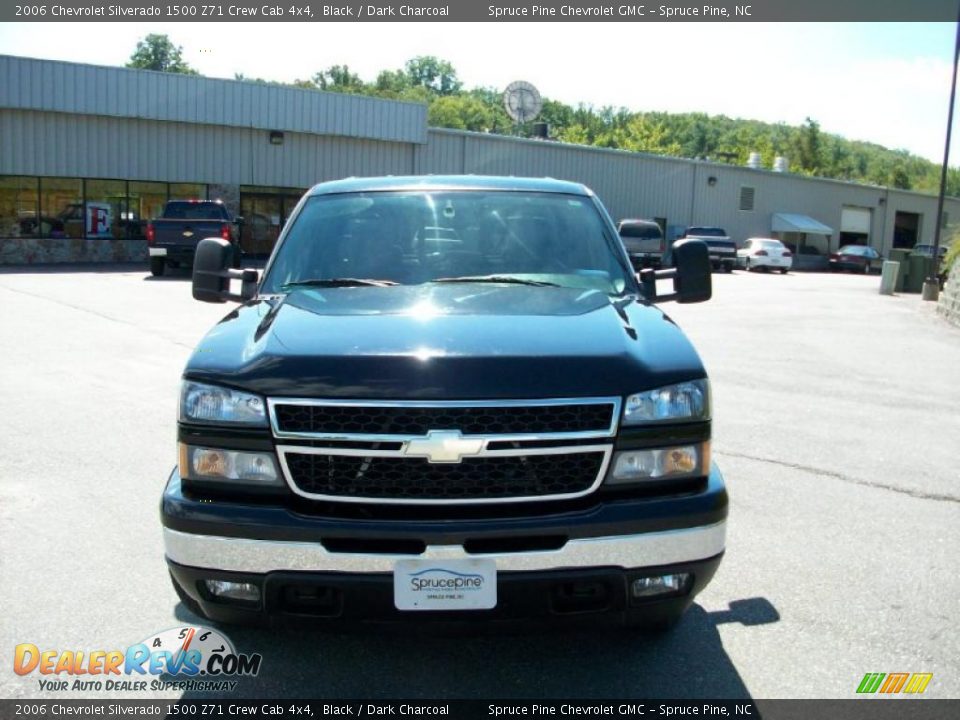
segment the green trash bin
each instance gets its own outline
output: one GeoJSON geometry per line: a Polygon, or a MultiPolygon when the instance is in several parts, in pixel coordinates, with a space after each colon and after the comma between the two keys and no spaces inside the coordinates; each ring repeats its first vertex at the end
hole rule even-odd
{"type": "Polygon", "coordinates": [[[933,265],[933,259],[921,255],[911,254],[909,258],[909,268],[904,290],[905,292],[916,293],[922,292],[924,280],[932,273],[933,265]]]}
{"type": "Polygon", "coordinates": [[[910,249],[897,248],[890,250],[888,259],[900,264],[897,280],[894,288],[895,292],[904,292],[906,285],[907,277],[909,273],[909,263],[910,249]]]}

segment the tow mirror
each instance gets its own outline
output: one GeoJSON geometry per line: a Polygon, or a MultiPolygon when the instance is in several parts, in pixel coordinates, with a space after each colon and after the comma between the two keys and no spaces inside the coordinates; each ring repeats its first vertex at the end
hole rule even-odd
{"type": "Polygon", "coordinates": [[[674,269],[657,271],[644,269],[640,274],[641,293],[649,302],[662,302],[674,300],[680,303],[693,303],[710,300],[712,293],[712,282],[711,265],[707,246],[702,240],[684,239],[673,244],[672,251],[674,269]],[[666,295],[657,296],[656,281],[672,279],[674,292],[666,295]]]}
{"type": "Polygon", "coordinates": [[[228,241],[221,238],[212,237],[201,240],[198,244],[194,260],[192,279],[192,294],[195,299],[206,302],[222,303],[228,300],[244,302],[255,296],[259,277],[258,272],[252,269],[242,270],[231,269],[230,265],[234,255],[234,248],[228,241]],[[242,280],[240,295],[230,293],[230,279],[242,280]]]}

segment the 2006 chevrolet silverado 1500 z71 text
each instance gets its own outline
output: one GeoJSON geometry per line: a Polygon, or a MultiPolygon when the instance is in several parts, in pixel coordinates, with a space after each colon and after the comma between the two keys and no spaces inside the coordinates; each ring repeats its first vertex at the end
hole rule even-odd
{"type": "Polygon", "coordinates": [[[201,341],[184,371],[178,423],[179,463],[167,482],[161,505],[166,556],[176,591],[190,610],[219,622],[309,619],[338,628],[359,621],[597,621],[663,627],[676,620],[712,577],[724,552],[727,497],[721,475],[710,459],[710,390],[703,364],[683,332],[652,303],[662,300],[697,302],[710,298],[710,264],[704,243],[688,240],[674,245],[675,270],[633,273],[613,222],[596,197],[582,185],[552,180],[468,177],[348,179],[316,186],[299,202],[263,272],[230,269],[230,243],[211,237],[198,246],[192,292],[201,301],[242,301],[201,341]],[[657,296],[657,280],[673,282],[673,293],[657,296]],[[242,279],[241,293],[232,295],[230,279],[242,279]]]}

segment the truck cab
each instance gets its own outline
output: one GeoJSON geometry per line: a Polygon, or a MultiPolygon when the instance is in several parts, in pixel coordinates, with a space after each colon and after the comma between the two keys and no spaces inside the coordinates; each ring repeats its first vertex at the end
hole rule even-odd
{"type": "Polygon", "coordinates": [[[649,267],[656,269],[662,267],[666,244],[664,234],[659,224],[652,220],[636,219],[623,219],[618,222],[617,228],[619,235],[634,269],[639,270],[649,267]]]}
{"type": "Polygon", "coordinates": [[[239,218],[232,220],[221,201],[192,199],[194,200],[171,200],[166,203],[160,216],[147,224],[146,233],[151,275],[162,276],[168,266],[191,266],[199,241],[209,237],[220,237],[232,245],[234,255],[233,264],[239,264],[239,251],[237,226],[243,221],[239,218]]]}
{"type": "Polygon", "coordinates": [[[735,243],[722,227],[694,226],[688,228],[683,235],[684,238],[701,240],[707,245],[711,262],[714,269],[721,270],[728,273],[733,271],[737,263],[737,248],[735,243]]]}
{"type": "Polygon", "coordinates": [[[592,191],[576,183],[539,179],[458,176],[354,179],[318,184],[300,200],[263,271],[230,269],[230,242],[211,238],[199,243],[193,271],[193,297],[206,302],[239,302],[200,342],[183,372],[178,422],[178,461],[162,493],[161,512],[166,560],[175,589],[188,609],[213,621],[247,623],[307,622],[330,629],[373,623],[510,625],[603,623],[650,628],[670,627],[710,581],[724,553],[728,493],[711,455],[711,404],[708,374],[689,340],[655,303],[704,301],[710,297],[710,265],[702,242],[677,242],[674,269],[635,274],[610,217],[592,191]]]}

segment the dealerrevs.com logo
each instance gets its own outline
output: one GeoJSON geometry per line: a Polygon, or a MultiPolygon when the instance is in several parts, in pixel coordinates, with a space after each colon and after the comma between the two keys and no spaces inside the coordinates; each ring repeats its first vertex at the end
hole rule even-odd
{"type": "Polygon", "coordinates": [[[238,677],[252,677],[259,673],[263,657],[258,653],[237,653],[231,641],[217,630],[199,626],[183,626],[162,631],[123,649],[102,650],[42,649],[32,643],[22,643],[15,646],[13,668],[16,675],[36,677],[40,691],[136,691],[170,689],[193,690],[235,690],[238,677]]]}

